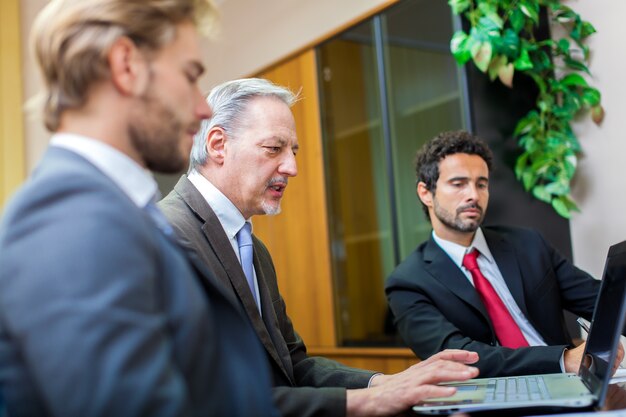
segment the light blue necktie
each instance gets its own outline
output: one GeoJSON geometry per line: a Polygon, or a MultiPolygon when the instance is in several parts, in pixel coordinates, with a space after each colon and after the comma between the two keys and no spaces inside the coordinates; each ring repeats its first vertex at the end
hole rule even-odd
{"type": "Polygon", "coordinates": [[[249,286],[253,297],[257,306],[260,310],[259,302],[254,283],[253,258],[253,244],[251,234],[251,223],[245,222],[243,226],[237,234],[237,241],[239,249],[241,264],[249,286]]]}

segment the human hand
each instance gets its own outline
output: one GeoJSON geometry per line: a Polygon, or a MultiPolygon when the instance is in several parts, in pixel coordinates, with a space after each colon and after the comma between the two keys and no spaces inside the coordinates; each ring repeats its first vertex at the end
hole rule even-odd
{"type": "Polygon", "coordinates": [[[625,389],[620,386],[622,384],[610,384],[607,389],[606,399],[603,408],[602,406],[602,411],[613,410],[621,410],[626,408],[626,393],[625,389]]]}
{"type": "Polygon", "coordinates": [[[478,362],[478,355],[476,352],[454,349],[447,349],[436,354],[416,364],[397,374],[390,375],[380,374],[371,379],[370,387],[374,387],[382,385],[404,373],[411,372],[413,368],[419,368],[427,365],[434,361],[441,360],[447,360],[467,364],[472,364],[478,362]]]}
{"type": "Polygon", "coordinates": [[[624,349],[623,345],[619,341],[615,360],[613,364],[612,373],[613,376],[619,367],[620,367],[621,363],[624,358],[624,349]]]}
{"type": "Polygon", "coordinates": [[[476,377],[479,369],[466,365],[477,362],[479,356],[474,352],[455,350],[450,350],[441,352],[394,375],[381,375],[373,379],[371,388],[347,391],[347,416],[390,416],[405,411],[415,404],[425,399],[435,397],[445,397],[453,395],[456,391],[454,387],[437,386],[441,382],[460,381],[476,377]]]}
{"type": "Polygon", "coordinates": [[[584,342],[578,346],[570,349],[566,349],[563,355],[565,372],[572,372],[577,373],[579,369],[586,343],[584,342]]]}

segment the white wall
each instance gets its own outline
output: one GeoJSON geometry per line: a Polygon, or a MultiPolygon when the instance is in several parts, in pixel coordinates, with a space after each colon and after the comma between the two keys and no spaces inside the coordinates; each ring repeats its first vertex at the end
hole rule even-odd
{"type": "MultiPolygon", "coordinates": [[[[626,2],[622,0],[571,0],[566,2],[599,30],[591,39],[593,84],[603,93],[603,102],[607,116],[600,128],[587,120],[577,123],[575,129],[581,141],[584,152],[576,179],[573,192],[582,212],[574,215],[571,225],[575,264],[600,277],[608,245],[626,239],[626,131],[622,124],[626,119],[626,85],[621,78],[626,68],[626,51],[623,46],[626,30],[622,21],[626,11],[626,2]]],[[[374,9],[391,2],[390,0],[220,0],[221,32],[215,42],[207,43],[204,48],[208,73],[201,83],[206,88],[225,80],[251,74],[277,61],[374,9]]],[[[27,150],[27,166],[32,169],[43,152],[47,142],[47,135],[37,122],[26,122],[27,150]]],[[[28,29],[36,12],[45,4],[46,0],[22,0],[22,15],[23,39],[27,39],[28,29]]],[[[25,97],[31,97],[41,86],[29,55],[25,54],[23,59],[25,72],[25,97]]]]}
{"type": "Polygon", "coordinates": [[[276,62],[297,50],[316,41],[349,22],[384,4],[392,4],[394,0],[221,0],[220,4],[221,20],[221,33],[216,41],[206,47],[210,63],[208,79],[210,85],[230,79],[253,74],[269,64],[276,62]]]}
{"type": "MultiPolygon", "coordinates": [[[[201,84],[206,90],[220,82],[253,74],[261,69],[318,40],[345,24],[383,5],[392,3],[396,0],[214,0],[220,11],[220,29],[215,40],[206,42],[203,49],[208,70],[206,76],[201,80],[201,84]]],[[[29,120],[24,123],[27,145],[27,166],[30,172],[41,156],[47,145],[48,135],[39,121],[29,120]]],[[[40,79],[25,41],[23,49],[24,87],[25,92],[24,97],[32,97],[41,87],[40,79]]],[[[38,11],[46,4],[48,0],[21,0],[22,24],[22,39],[27,40],[30,26],[38,11]]]]}
{"type": "Polygon", "coordinates": [[[596,28],[598,32],[590,37],[589,43],[592,53],[592,59],[590,67],[592,74],[591,83],[602,91],[602,102],[607,114],[600,127],[586,119],[575,124],[575,131],[579,138],[584,152],[580,162],[573,189],[573,195],[580,207],[582,213],[575,214],[570,223],[575,261],[578,266],[599,277],[601,276],[606,251],[609,245],[626,239],[626,84],[624,80],[626,65],[626,51],[622,40],[626,37],[626,28],[623,21],[626,10],[626,3],[622,0],[579,0],[566,2],[585,19],[591,22],[596,28]]]}

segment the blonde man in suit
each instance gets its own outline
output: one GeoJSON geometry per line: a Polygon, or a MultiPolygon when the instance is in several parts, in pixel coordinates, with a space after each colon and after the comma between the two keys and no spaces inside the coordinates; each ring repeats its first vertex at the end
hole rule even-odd
{"type": "Polygon", "coordinates": [[[277,416],[271,400],[269,375],[261,347],[246,318],[202,264],[193,262],[173,238],[171,228],[155,204],[157,185],[146,169],[164,172],[178,171],[187,164],[192,138],[202,120],[212,115],[196,83],[203,71],[198,30],[215,11],[206,0],[52,0],[36,19],[32,34],[38,61],[45,83],[44,123],[53,134],[50,146],[36,170],[6,208],[0,227],[0,393],[10,416],[117,417],[154,416],[277,416]]]}

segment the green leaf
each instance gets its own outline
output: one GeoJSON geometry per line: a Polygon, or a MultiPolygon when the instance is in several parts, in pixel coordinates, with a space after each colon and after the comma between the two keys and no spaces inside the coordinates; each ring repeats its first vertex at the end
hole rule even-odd
{"type": "MultiPolygon", "coordinates": [[[[533,114],[529,113],[526,117],[522,118],[518,123],[513,134],[515,137],[519,137],[520,135],[525,134],[535,129],[538,123],[538,118],[536,112],[532,112],[533,114]]],[[[522,139],[520,137],[520,142],[522,139]]]]}
{"type": "Polygon", "coordinates": [[[528,153],[524,153],[518,157],[516,161],[515,170],[515,174],[518,179],[521,179],[526,166],[529,155],[528,153]]]}
{"type": "MultiPolygon", "coordinates": [[[[484,17],[490,22],[485,23],[490,26],[494,25],[497,32],[503,28],[503,22],[502,18],[498,15],[497,10],[497,6],[487,2],[482,2],[478,4],[478,8],[484,17]]],[[[483,20],[479,18],[479,25],[481,24],[480,20],[483,20]]]]}
{"type": "Polygon", "coordinates": [[[552,200],[551,204],[554,209],[558,214],[567,219],[571,218],[571,214],[570,211],[567,206],[560,197],[552,200]]]}
{"type": "Polygon", "coordinates": [[[557,47],[558,51],[564,54],[569,54],[570,45],[571,45],[568,39],[562,38],[557,43],[557,47]]]}
{"type": "Polygon", "coordinates": [[[567,67],[580,71],[587,72],[585,73],[590,74],[590,72],[586,65],[581,62],[574,59],[570,57],[566,57],[565,56],[564,61],[567,67]]]}
{"type": "Polygon", "coordinates": [[[561,6],[561,11],[556,13],[554,16],[556,20],[560,23],[568,23],[574,21],[578,16],[574,11],[569,8],[565,6],[561,6]]]}
{"type": "Polygon", "coordinates": [[[522,182],[526,191],[530,191],[534,185],[537,181],[538,178],[532,171],[528,170],[522,174],[522,182]]]}
{"type": "Polygon", "coordinates": [[[478,30],[486,34],[490,37],[499,36],[502,23],[500,19],[500,25],[490,17],[484,16],[479,19],[477,27],[478,30]]]}
{"type": "Polygon", "coordinates": [[[552,198],[551,197],[550,193],[547,192],[544,186],[539,185],[532,188],[532,194],[538,199],[547,203],[550,203],[552,198]]]}
{"type": "Polygon", "coordinates": [[[569,183],[568,181],[556,181],[558,182],[553,182],[546,185],[545,188],[546,192],[550,193],[552,195],[557,195],[557,196],[569,194],[570,190],[569,183]]]}
{"type": "Polygon", "coordinates": [[[532,163],[530,169],[538,174],[547,172],[547,171],[552,163],[552,158],[550,154],[542,154],[541,158],[539,158],[532,163]]]}
{"type": "Polygon", "coordinates": [[[458,14],[457,15],[462,13],[469,8],[471,4],[471,0],[448,0],[448,3],[452,10],[454,14],[458,14]]]}
{"type": "Polygon", "coordinates": [[[579,86],[584,87],[588,86],[588,84],[586,80],[580,75],[575,73],[572,73],[567,75],[560,80],[560,84],[567,86],[579,86]]]}
{"type": "Polygon", "coordinates": [[[457,31],[453,36],[450,43],[450,48],[453,55],[458,64],[464,64],[471,59],[471,51],[467,48],[469,36],[465,32],[461,31],[457,31]]]}
{"type": "Polygon", "coordinates": [[[483,42],[479,44],[477,48],[473,48],[472,52],[472,56],[475,64],[479,70],[483,73],[487,71],[489,65],[492,57],[492,46],[490,42],[483,42]]]}
{"type": "Polygon", "coordinates": [[[590,23],[586,21],[584,21],[583,23],[582,21],[581,32],[581,38],[585,38],[596,32],[596,30],[594,26],[590,23]]]}
{"type": "Polygon", "coordinates": [[[526,48],[522,47],[520,54],[520,56],[514,61],[514,65],[515,69],[519,71],[523,71],[528,70],[533,68],[533,64],[528,53],[528,51],[526,48]]]}
{"type": "Polygon", "coordinates": [[[587,105],[591,107],[595,106],[599,104],[601,99],[601,95],[599,91],[596,89],[591,87],[587,87],[583,92],[582,97],[582,101],[587,105]]]}
{"type": "Polygon", "coordinates": [[[518,35],[514,31],[510,29],[506,29],[500,39],[501,41],[501,53],[505,54],[509,58],[516,58],[519,53],[519,47],[520,43],[518,35]]]}
{"type": "Polygon", "coordinates": [[[523,12],[518,8],[514,8],[509,15],[509,19],[511,26],[515,33],[519,33],[523,28],[525,24],[526,20],[523,12]]]}
{"type": "Polygon", "coordinates": [[[573,154],[569,154],[564,160],[564,168],[566,172],[568,178],[572,178],[575,172],[577,164],[577,157],[573,154]]]}
{"type": "Polygon", "coordinates": [[[527,16],[535,24],[539,24],[539,6],[537,1],[529,0],[520,0],[519,7],[523,14],[527,16]]]}
{"type": "Polygon", "coordinates": [[[534,68],[537,72],[541,72],[545,70],[550,70],[554,67],[551,59],[549,55],[545,51],[541,50],[537,50],[533,55],[533,62],[534,68]]]}
{"type": "Polygon", "coordinates": [[[489,34],[481,29],[479,26],[476,26],[471,28],[469,35],[476,43],[480,43],[489,41],[490,39],[489,34]]]}

